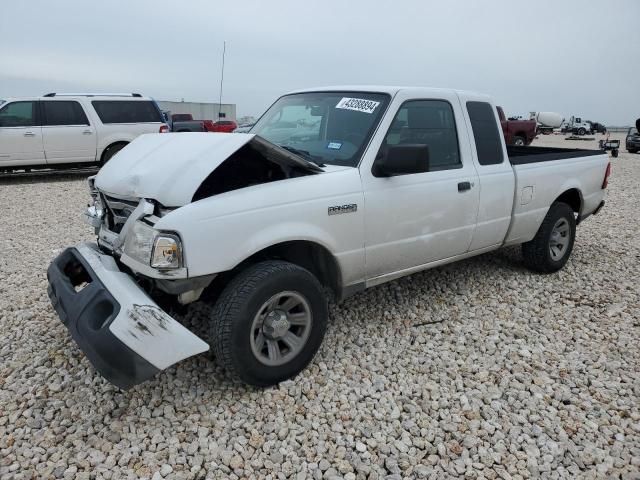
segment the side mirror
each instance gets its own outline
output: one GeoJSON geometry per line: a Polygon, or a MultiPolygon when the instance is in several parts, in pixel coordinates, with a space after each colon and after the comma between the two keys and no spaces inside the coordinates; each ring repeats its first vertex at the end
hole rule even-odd
{"type": "Polygon", "coordinates": [[[376,177],[386,177],[409,174],[424,173],[429,171],[429,146],[422,144],[401,144],[399,145],[391,145],[381,150],[374,164],[373,172],[376,177]]]}

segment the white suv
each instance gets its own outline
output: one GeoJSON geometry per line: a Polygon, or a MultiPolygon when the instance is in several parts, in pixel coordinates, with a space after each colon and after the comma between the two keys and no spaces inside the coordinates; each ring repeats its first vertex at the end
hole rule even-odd
{"type": "Polygon", "coordinates": [[[0,102],[0,170],[35,166],[54,167],[68,164],[93,163],[104,164],[116,153],[139,135],[146,133],[162,133],[170,131],[154,99],[136,93],[126,94],[63,94],[49,93],[42,97],[22,98],[11,98],[0,102]]]}

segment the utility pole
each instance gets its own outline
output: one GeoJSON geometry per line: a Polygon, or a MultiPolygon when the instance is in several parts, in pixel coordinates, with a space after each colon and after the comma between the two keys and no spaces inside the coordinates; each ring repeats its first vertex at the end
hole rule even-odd
{"type": "Polygon", "coordinates": [[[222,93],[223,89],[224,71],[225,58],[226,48],[226,41],[223,41],[222,65],[221,78],[220,85],[219,102],[219,106],[218,119],[222,118],[222,111],[221,113],[222,105],[222,93]]]}

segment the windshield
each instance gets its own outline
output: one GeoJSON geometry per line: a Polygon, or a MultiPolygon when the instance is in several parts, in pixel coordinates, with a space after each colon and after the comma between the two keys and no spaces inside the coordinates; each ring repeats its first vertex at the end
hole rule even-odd
{"type": "Polygon", "coordinates": [[[350,166],[356,166],[389,101],[389,95],[378,93],[354,92],[314,92],[288,95],[277,100],[253,127],[250,132],[318,164],[330,164],[350,166]]]}

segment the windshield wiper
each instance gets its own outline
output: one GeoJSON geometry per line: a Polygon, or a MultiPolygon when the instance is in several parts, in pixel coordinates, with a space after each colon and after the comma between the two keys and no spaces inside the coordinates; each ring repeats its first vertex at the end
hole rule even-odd
{"type": "Polygon", "coordinates": [[[310,161],[320,167],[324,167],[326,165],[317,159],[321,157],[315,157],[311,154],[308,151],[285,145],[277,145],[282,148],[303,158],[308,161],[310,161]]]}

